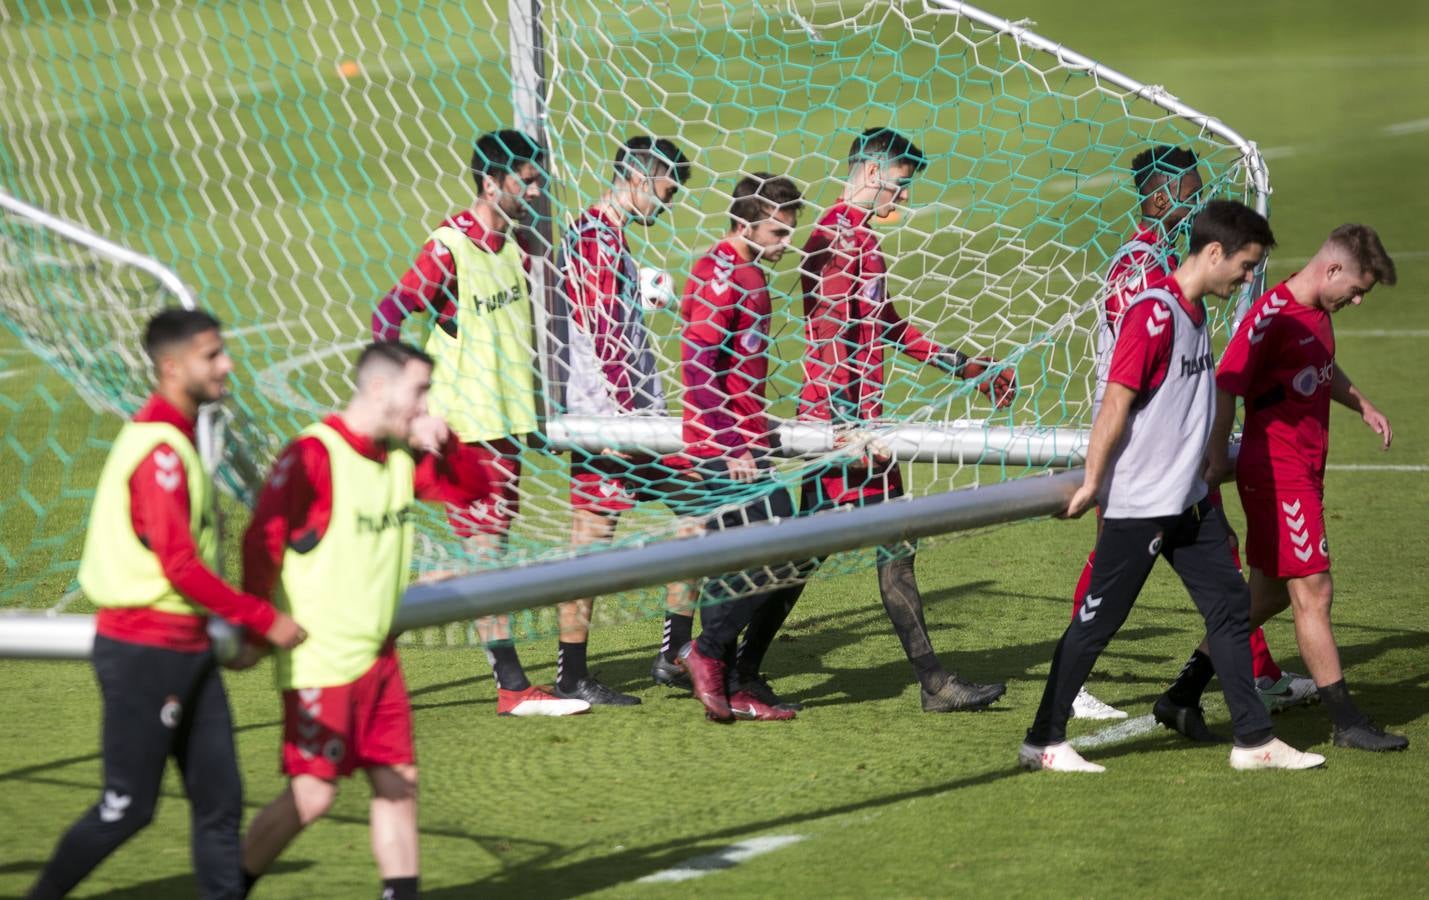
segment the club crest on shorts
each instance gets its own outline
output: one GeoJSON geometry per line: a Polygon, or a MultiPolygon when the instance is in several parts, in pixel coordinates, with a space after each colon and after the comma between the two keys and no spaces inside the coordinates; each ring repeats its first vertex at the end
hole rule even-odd
{"type": "Polygon", "coordinates": [[[160,709],[159,716],[162,724],[169,729],[175,729],[180,721],[182,713],[182,706],[178,697],[174,695],[169,695],[160,709]]]}
{"type": "Polygon", "coordinates": [[[345,742],[340,738],[336,737],[332,737],[323,744],[322,749],[322,754],[327,761],[333,764],[340,763],[345,755],[345,742]]]}
{"type": "Polygon", "coordinates": [[[1319,551],[1322,556],[1328,558],[1328,544],[1326,536],[1322,535],[1319,544],[1319,551]]]}
{"type": "Polygon", "coordinates": [[[1158,533],[1153,539],[1148,546],[1148,555],[1155,557],[1159,552],[1163,545],[1163,533],[1158,533]]]}

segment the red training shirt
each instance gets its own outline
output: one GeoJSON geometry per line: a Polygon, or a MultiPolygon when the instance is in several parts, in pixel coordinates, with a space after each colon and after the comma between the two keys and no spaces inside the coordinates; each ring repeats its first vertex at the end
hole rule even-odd
{"type": "Polygon", "coordinates": [[[875,233],[866,225],[872,212],[840,202],[825,213],[806,242],[801,273],[805,315],[806,355],[804,363],[805,382],[801,394],[799,417],[818,420],[865,421],[878,419],[882,414],[885,347],[903,351],[923,363],[944,350],[898,314],[887,294],[886,264],[875,233]]]}
{"type": "Polygon", "coordinates": [[[1217,387],[1245,399],[1245,421],[1237,471],[1237,481],[1259,488],[1322,491],[1328,447],[1329,415],[1334,368],[1335,340],[1329,312],[1299,303],[1283,282],[1264,294],[1252,305],[1226,349],[1217,371],[1217,387]]]}
{"type": "MultiPolygon", "coordinates": [[[[201,559],[191,528],[188,477],[173,447],[167,442],[159,444],[139,465],[129,479],[131,522],[136,537],[156,555],[164,574],[178,594],[261,637],[271,627],[276,613],[270,605],[234,589],[201,559]]],[[[97,633],[111,639],[186,652],[203,652],[210,644],[204,616],[162,612],[145,607],[129,608],[101,608],[96,615],[97,633]]],[[[154,394],[132,419],[136,422],[160,422],[174,426],[192,442],[195,438],[195,423],[164,398],[154,394]]]]}
{"type": "MultiPolygon", "coordinates": [[[[327,448],[315,436],[305,435],[293,441],[278,460],[262,490],[243,543],[244,587],[257,597],[271,598],[287,548],[306,553],[320,542],[330,521],[332,502],[331,468],[327,448]]],[[[453,432],[439,454],[417,454],[413,489],[418,500],[442,502],[462,510],[491,497],[493,482],[485,467],[484,455],[474,447],[463,444],[453,432]]],[[[387,445],[350,431],[339,415],[330,415],[323,422],[338,432],[357,453],[378,462],[386,460],[387,445]]]]}
{"type": "MultiPolygon", "coordinates": [[[[1139,292],[1127,305],[1117,334],[1108,375],[1108,382],[1124,385],[1137,392],[1137,406],[1143,405],[1166,378],[1172,355],[1175,319],[1172,311],[1161,299],[1150,299],[1136,302],[1139,292]]],[[[1145,290],[1164,289],[1174,297],[1193,322],[1199,326],[1205,321],[1206,309],[1199,299],[1194,302],[1187,300],[1174,278],[1169,275],[1151,277],[1145,290]]]]}
{"type": "Polygon", "coordinates": [[[769,447],[766,393],[769,366],[767,352],[771,303],[765,274],[756,262],[742,260],[733,244],[724,240],[695,263],[682,298],[681,372],[683,387],[683,437],[689,456],[711,458],[748,450],[758,454],[769,447]]]}

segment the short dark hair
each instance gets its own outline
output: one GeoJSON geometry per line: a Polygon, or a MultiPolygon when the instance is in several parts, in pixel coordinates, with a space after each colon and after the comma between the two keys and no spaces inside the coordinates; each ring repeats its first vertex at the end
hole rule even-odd
{"type": "Polygon", "coordinates": [[[1227,256],[1233,255],[1251,243],[1260,244],[1267,252],[1277,244],[1268,222],[1261,214],[1239,202],[1227,200],[1211,200],[1195,215],[1188,247],[1189,254],[1195,255],[1211,243],[1219,243],[1227,256]]]}
{"type": "Polygon", "coordinates": [[[911,166],[915,174],[923,171],[928,165],[925,153],[906,136],[890,128],[879,127],[866,130],[853,140],[847,161],[851,167],[862,161],[878,159],[885,160],[891,164],[901,164],[911,166]]]}
{"type": "Polygon", "coordinates": [[[657,139],[647,135],[638,135],[627,139],[617,152],[613,163],[614,177],[619,180],[627,180],[632,169],[646,175],[672,177],[682,186],[690,177],[692,165],[681,149],[670,140],[663,138],[657,139]]]}
{"type": "Polygon", "coordinates": [[[545,156],[543,148],[530,136],[518,130],[507,129],[482,135],[477,141],[470,162],[470,169],[479,192],[482,187],[483,176],[497,177],[513,173],[518,167],[529,163],[541,167],[545,156]]]}
{"type": "Polygon", "coordinates": [[[1346,223],[1332,231],[1327,241],[1345,252],[1355,261],[1362,271],[1373,275],[1377,283],[1389,286],[1397,284],[1397,275],[1395,265],[1385,249],[1376,231],[1372,227],[1360,224],[1346,223]]]}
{"type": "Polygon", "coordinates": [[[146,325],[143,340],[144,351],[151,361],[157,362],[160,355],[180,344],[185,344],[199,334],[221,330],[221,323],[215,316],[203,310],[173,307],[165,309],[153,316],[146,325]]]}
{"type": "Polygon", "coordinates": [[[414,346],[398,340],[375,341],[366,345],[358,357],[354,370],[354,377],[360,384],[365,373],[373,366],[386,365],[401,369],[411,362],[415,361],[434,367],[435,363],[432,357],[414,346]]]}
{"type": "Polygon", "coordinates": [[[803,205],[800,187],[788,176],[776,176],[766,172],[760,172],[742,177],[734,189],[730,211],[732,229],[770,217],[776,210],[789,210],[797,216],[803,205]]]}
{"type": "Polygon", "coordinates": [[[1181,177],[1196,170],[1199,160],[1192,149],[1165,145],[1158,145],[1142,151],[1133,158],[1131,165],[1133,181],[1139,193],[1145,196],[1167,181],[1181,177]]]}

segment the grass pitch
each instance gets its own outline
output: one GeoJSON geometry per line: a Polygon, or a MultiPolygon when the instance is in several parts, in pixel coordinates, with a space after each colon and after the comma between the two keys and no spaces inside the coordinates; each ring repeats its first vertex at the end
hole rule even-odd
{"type": "MultiPolygon", "coordinates": [[[[658,625],[643,621],[596,632],[592,666],[611,685],[641,694],[643,707],[560,721],[498,720],[487,666],[474,650],[406,650],[422,773],[423,882],[429,897],[665,896],[672,885],[637,880],[758,837],[797,836],[801,839],[673,887],[702,896],[1170,895],[1255,893],[1268,896],[1417,895],[1428,893],[1429,613],[1420,599],[1429,571],[1420,537],[1429,496],[1429,448],[1421,373],[1429,326],[1422,285],[1429,279],[1429,179],[1422,164],[1429,155],[1429,10],[1407,1],[1354,10],[1332,2],[1205,5],[1165,19],[1130,1],[1072,6],[1037,0],[1001,12],[1037,19],[1041,32],[1213,112],[1270,150],[1278,249],[1271,276],[1285,277],[1335,224],[1356,219],[1376,225],[1399,264],[1401,284],[1338,316],[1340,363],[1395,423],[1395,449],[1384,455],[1354,416],[1334,413],[1331,464],[1411,468],[1331,471],[1326,500],[1338,591],[1336,625],[1351,687],[1380,724],[1411,736],[1409,752],[1384,758],[1328,748],[1328,720],[1316,707],[1278,716],[1281,737],[1330,756],[1323,772],[1233,774],[1221,748],[1190,747],[1162,730],[1086,752],[1110,771],[1098,778],[1016,774],[1013,762],[1070,607],[1067,598],[1093,534],[1090,523],[1033,522],[928,545],[918,559],[935,642],[947,660],[972,679],[1008,679],[1009,692],[996,709],[980,715],[925,716],[869,574],[818,581],[806,594],[767,665],[779,688],[807,705],[793,724],[707,725],[692,700],[645,685],[658,625]]],[[[96,690],[86,664],[1,662],[0,896],[23,891],[69,821],[93,801],[98,783],[96,690]]],[[[1198,619],[1177,583],[1161,569],[1091,679],[1099,697],[1141,715],[1199,637],[1198,619]]],[[[353,897],[376,893],[365,828],[366,787],[347,784],[333,816],[296,843],[255,897],[353,897]]],[[[97,871],[76,895],[143,898],[191,897],[185,805],[172,779],[154,825],[97,871]]],[[[278,707],[266,669],[228,678],[250,807],[277,792],[278,707]]],[[[1267,626],[1271,646],[1285,667],[1303,671],[1288,620],[1267,626]]],[[[544,641],[521,650],[534,679],[550,680],[554,648],[544,641]]],[[[1105,727],[1074,722],[1074,738],[1105,727]]],[[[1209,694],[1213,727],[1225,712],[1209,694]]]]}

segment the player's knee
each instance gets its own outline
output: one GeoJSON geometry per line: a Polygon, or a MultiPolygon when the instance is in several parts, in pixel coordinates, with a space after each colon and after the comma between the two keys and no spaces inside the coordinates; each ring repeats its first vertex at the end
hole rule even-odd
{"type": "Polygon", "coordinates": [[[1304,614],[1320,616],[1327,616],[1332,603],[1333,593],[1331,580],[1327,577],[1313,576],[1305,579],[1297,579],[1290,592],[1291,601],[1295,614],[1300,615],[1304,614]]]}
{"type": "Polygon", "coordinates": [[[305,827],[324,816],[330,811],[337,794],[336,784],[311,776],[300,776],[292,780],[291,790],[299,821],[305,827]]]}
{"type": "Polygon", "coordinates": [[[416,798],[418,787],[418,770],[415,764],[399,764],[380,770],[381,775],[373,778],[373,789],[375,794],[384,800],[395,801],[411,800],[416,798]]]}

